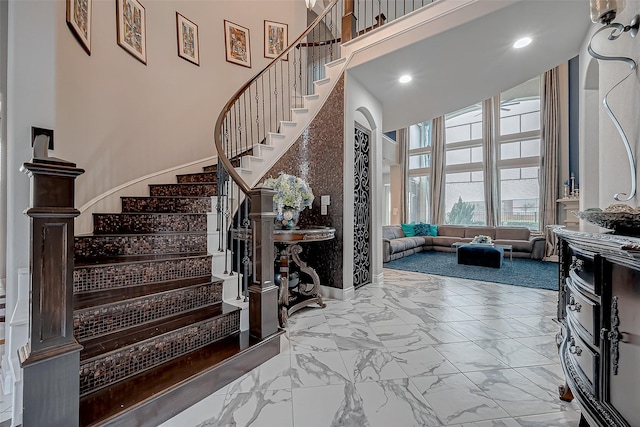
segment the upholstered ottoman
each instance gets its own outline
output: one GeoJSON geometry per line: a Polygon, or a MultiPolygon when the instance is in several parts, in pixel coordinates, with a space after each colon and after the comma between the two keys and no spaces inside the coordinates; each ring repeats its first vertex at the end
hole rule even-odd
{"type": "Polygon", "coordinates": [[[459,247],[457,251],[457,260],[458,264],[481,266],[496,268],[500,268],[502,265],[504,254],[503,248],[479,244],[467,244],[459,247]]]}

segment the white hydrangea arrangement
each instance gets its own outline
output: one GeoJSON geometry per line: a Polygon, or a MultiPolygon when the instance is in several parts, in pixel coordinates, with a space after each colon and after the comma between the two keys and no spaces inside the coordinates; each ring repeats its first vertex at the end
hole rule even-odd
{"type": "Polygon", "coordinates": [[[298,177],[280,172],[277,178],[269,178],[264,181],[263,185],[274,189],[276,192],[273,199],[274,203],[274,211],[279,215],[283,215],[285,210],[290,209],[301,211],[308,207],[311,207],[314,199],[313,193],[307,182],[298,177]]]}
{"type": "Polygon", "coordinates": [[[478,235],[473,238],[472,243],[481,244],[492,244],[492,239],[490,236],[482,235],[478,235]]]}

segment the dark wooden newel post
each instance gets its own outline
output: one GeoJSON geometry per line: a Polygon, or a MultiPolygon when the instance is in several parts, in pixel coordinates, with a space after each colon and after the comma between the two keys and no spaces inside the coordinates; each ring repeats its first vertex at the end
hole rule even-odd
{"type": "Polygon", "coordinates": [[[31,178],[31,207],[25,212],[31,219],[31,249],[30,260],[31,282],[30,333],[28,342],[19,352],[23,375],[24,390],[23,399],[23,427],[45,426],[78,427],[79,389],[79,353],[82,348],[75,339],[73,333],[73,312],[74,218],[80,214],[74,207],[74,188],[75,178],[85,172],[72,163],[54,158],[42,158],[23,164],[21,170],[31,178]]]}
{"type": "Polygon", "coordinates": [[[251,209],[249,216],[251,222],[252,236],[253,282],[249,288],[249,329],[251,336],[261,339],[268,337],[278,331],[278,317],[277,294],[278,290],[274,283],[274,253],[273,230],[275,215],[273,211],[273,195],[277,193],[269,188],[259,187],[250,191],[251,209]]]}

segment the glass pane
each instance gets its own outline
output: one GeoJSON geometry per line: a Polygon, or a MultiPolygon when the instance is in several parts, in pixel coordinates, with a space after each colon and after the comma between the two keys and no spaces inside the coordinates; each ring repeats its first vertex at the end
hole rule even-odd
{"type": "Polygon", "coordinates": [[[471,162],[482,162],[483,160],[483,152],[482,147],[474,147],[472,148],[471,149],[471,162]]]}
{"type": "Polygon", "coordinates": [[[446,150],[446,165],[466,164],[470,163],[471,150],[469,147],[464,149],[452,150],[446,150]]]}
{"type": "Polygon", "coordinates": [[[446,181],[447,183],[452,182],[469,182],[471,181],[470,172],[463,172],[461,173],[450,173],[446,175],[446,181]]]}
{"type": "Polygon", "coordinates": [[[523,226],[535,230],[539,229],[539,196],[538,167],[532,167],[528,168],[500,169],[500,188],[501,210],[499,214],[500,224],[504,226],[523,226]]]}
{"type": "Polygon", "coordinates": [[[500,144],[500,159],[503,160],[509,159],[520,158],[520,142],[514,142],[510,143],[506,143],[500,144]]]}
{"type": "Polygon", "coordinates": [[[407,202],[408,208],[408,218],[409,222],[429,222],[430,191],[429,190],[429,176],[417,176],[409,178],[408,187],[408,198],[407,202]]]}
{"type": "Polygon", "coordinates": [[[430,122],[423,122],[416,125],[410,127],[410,137],[409,148],[412,149],[422,148],[426,147],[431,146],[431,131],[430,122]]]}
{"type": "Polygon", "coordinates": [[[482,225],[486,224],[486,212],[484,203],[483,180],[471,182],[461,182],[457,179],[459,174],[447,174],[445,188],[445,204],[446,218],[445,223],[450,224],[477,225],[482,225]]]}
{"type": "Polygon", "coordinates": [[[482,139],[482,108],[481,104],[476,104],[446,115],[445,118],[445,140],[447,144],[456,142],[469,141],[473,139],[482,139]]]}
{"type": "Polygon", "coordinates": [[[538,76],[502,93],[500,97],[500,135],[508,135],[523,132],[534,131],[540,129],[540,78],[538,76]]]}
{"type": "Polygon", "coordinates": [[[475,182],[479,181],[483,181],[483,172],[481,171],[474,171],[476,172],[471,172],[471,180],[475,182]]]}
{"type": "Polygon", "coordinates": [[[410,156],[409,161],[409,169],[427,168],[431,166],[430,163],[431,154],[423,154],[421,155],[414,155],[410,156]]]}
{"type": "Polygon", "coordinates": [[[527,140],[521,142],[521,157],[536,157],[540,155],[540,142],[539,138],[534,140],[527,140]]]}

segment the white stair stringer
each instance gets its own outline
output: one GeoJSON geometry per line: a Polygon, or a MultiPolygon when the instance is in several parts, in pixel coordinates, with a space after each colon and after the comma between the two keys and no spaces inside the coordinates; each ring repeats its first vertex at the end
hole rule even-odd
{"type": "Polygon", "coordinates": [[[303,97],[304,101],[302,107],[292,108],[292,121],[280,121],[280,133],[268,133],[265,144],[255,145],[253,155],[241,157],[241,167],[235,168],[250,188],[256,186],[265,174],[302,134],[319,112],[337,83],[347,64],[346,58],[342,58],[324,65],[326,78],[314,81],[314,94],[303,97]]]}

